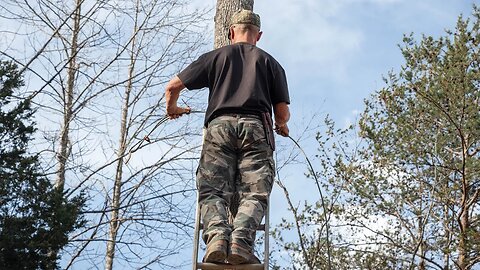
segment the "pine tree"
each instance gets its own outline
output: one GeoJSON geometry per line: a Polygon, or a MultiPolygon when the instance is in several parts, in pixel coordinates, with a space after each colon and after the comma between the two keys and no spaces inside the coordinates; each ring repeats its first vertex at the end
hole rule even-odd
{"type": "Polygon", "coordinates": [[[55,189],[48,179],[43,175],[37,155],[28,152],[28,144],[35,130],[32,120],[34,112],[29,99],[20,99],[15,97],[14,91],[24,85],[22,77],[17,70],[16,65],[10,62],[2,61],[0,65],[0,269],[57,269],[58,252],[68,243],[68,234],[84,224],[80,212],[84,204],[82,195],[69,199],[65,198],[62,192],[55,189]]]}
{"type": "Polygon", "coordinates": [[[405,37],[405,44],[402,50],[406,63],[399,74],[390,74],[386,81],[389,85],[375,94],[373,99],[369,102],[361,123],[362,134],[369,144],[369,148],[363,152],[365,160],[370,160],[372,167],[363,166],[357,173],[356,190],[368,195],[359,196],[364,204],[375,208],[375,213],[388,216],[397,229],[388,235],[390,246],[401,249],[407,261],[420,269],[435,267],[442,269],[474,269],[480,260],[480,250],[478,246],[480,193],[478,187],[480,171],[480,116],[479,89],[480,71],[480,10],[475,6],[473,20],[459,18],[455,31],[447,31],[448,36],[436,39],[425,35],[419,43],[410,36],[405,37]]]}
{"type": "MultiPolygon", "coordinates": [[[[333,229],[333,258],[335,269],[436,269],[447,270],[456,269],[467,270],[478,269],[480,262],[480,92],[480,9],[474,6],[472,18],[459,17],[455,30],[446,32],[447,36],[436,38],[425,35],[417,42],[412,35],[405,36],[401,50],[405,59],[405,64],[399,73],[391,72],[385,79],[386,87],[375,92],[367,102],[359,123],[360,140],[353,140],[332,128],[318,135],[320,176],[327,181],[324,187],[330,196],[334,218],[331,222],[333,229]]],[[[322,208],[317,205],[308,204],[302,209],[293,208],[296,222],[283,222],[279,229],[297,228],[300,242],[283,241],[281,230],[276,237],[287,252],[294,254],[292,261],[296,265],[314,265],[308,269],[323,269],[322,244],[320,230],[313,230],[311,224],[323,224],[322,208]]]]}

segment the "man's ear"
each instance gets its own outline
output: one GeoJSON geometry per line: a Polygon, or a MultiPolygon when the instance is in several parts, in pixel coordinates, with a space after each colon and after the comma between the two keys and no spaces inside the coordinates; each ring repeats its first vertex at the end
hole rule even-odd
{"type": "Polygon", "coordinates": [[[260,31],[257,36],[257,43],[259,41],[263,33],[264,32],[260,31]]]}
{"type": "Polygon", "coordinates": [[[230,26],[228,34],[228,38],[231,42],[234,38],[235,34],[232,26],[231,28],[230,26]]]}

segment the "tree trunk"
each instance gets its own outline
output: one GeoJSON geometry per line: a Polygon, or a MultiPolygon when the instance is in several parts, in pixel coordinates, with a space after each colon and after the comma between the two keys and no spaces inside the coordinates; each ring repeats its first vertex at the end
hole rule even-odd
{"type": "MultiPolygon", "coordinates": [[[[138,9],[137,9],[131,49],[130,64],[128,72],[128,80],[124,95],[124,102],[122,110],[120,133],[119,142],[118,159],[111,206],[111,215],[109,233],[109,241],[107,242],[106,259],[106,264],[105,269],[109,270],[113,269],[113,263],[115,256],[115,251],[118,231],[120,226],[119,215],[119,210],[121,201],[122,187],[122,179],[124,156],[127,149],[127,140],[128,132],[127,125],[130,102],[130,96],[132,89],[136,59],[135,50],[136,42],[138,15],[138,9]]],[[[137,1],[137,8],[139,5],[137,1]]]]}
{"type": "Polygon", "coordinates": [[[458,265],[459,269],[464,270],[469,269],[467,268],[469,255],[468,252],[468,248],[467,246],[469,241],[467,235],[469,227],[469,224],[468,209],[465,209],[465,208],[460,211],[462,212],[459,218],[460,231],[458,247],[459,254],[458,261],[458,265]]]}
{"type": "Polygon", "coordinates": [[[57,154],[58,167],[57,176],[55,183],[55,187],[63,192],[65,182],[66,164],[71,151],[70,150],[70,137],[69,139],[70,126],[73,116],[73,105],[75,81],[77,71],[76,56],[78,48],[78,37],[80,30],[81,8],[82,0],[76,0],[76,8],[73,19],[74,23],[72,31],[72,36],[68,67],[67,78],[67,88],[64,90],[63,101],[64,106],[63,111],[63,121],[60,133],[61,134],[60,139],[59,150],[57,154]]]}
{"type": "Polygon", "coordinates": [[[468,244],[469,246],[468,231],[470,229],[469,220],[469,212],[470,210],[468,204],[469,187],[468,182],[466,178],[465,170],[463,171],[462,184],[463,185],[462,192],[462,197],[460,205],[460,214],[458,218],[459,225],[459,229],[460,233],[459,232],[458,253],[459,253],[458,258],[458,268],[462,270],[466,270],[469,262],[469,251],[468,244]]]}
{"type": "Polygon", "coordinates": [[[418,267],[419,270],[425,270],[426,268],[426,262],[425,257],[427,252],[424,237],[424,222],[422,218],[420,217],[418,218],[419,222],[419,227],[418,238],[419,243],[418,254],[420,255],[418,267]]]}
{"type": "MultiPolygon", "coordinates": [[[[5,45],[5,53],[21,64],[28,55],[34,55],[23,68],[35,79],[36,88],[25,90],[25,95],[39,98],[34,101],[39,107],[40,117],[46,119],[39,141],[42,166],[46,175],[51,175],[58,190],[68,190],[66,197],[73,197],[84,189],[90,202],[84,212],[88,226],[71,234],[60,263],[69,263],[61,269],[78,268],[112,268],[114,264],[132,264],[131,269],[152,267],[165,270],[165,258],[175,256],[191,242],[186,231],[180,228],[187,227],[190,205],[182,203],[186,196],[194,196],[194,190],[189,185],[191,179],[190,158],[198,153],[198,145],[184,139],[198,134],[188,127],[190,121],[168,127],[156,126],[153,141],[164,151],[152,153],[145,162],[122,164],[122,156],[145,130],[150,130],[163,115],[165,101],[158,88],[178,69],[178,58],[187,62],[196,58],[205,43],[205,33],[197,31],[206,23],[210,8],[192,10],[185,1],[124,1],[112,6],[108,1],[90,1],[86,7],[83,0],[53,1],[7,1],[0,3],[1,8],[9,11],[10,16],[3,18],[8,23],[0,25],[0,31],[10,31],[8,25],[29,25],[17,28],[18,33],[10,33],[14,44],[31,44],[24,53],[13,46],[5,45]],[[136,2],[138,3],[138,33],[132,35],[136,2]],[[130,258],[146,253],[134,261],[130,258]],[[132,54],[132,42],[136,43],[132,54]],[[128,114],[125,108],[129,103],[128,114]]],[[[192,92],[187,94],[190,98],[198,94],[192,92]]]]}
{"type": "Polygon", "coordinates": [[[474,244],[471,237],[469,235],[471,232],[472,227],[470,223],[470,214],[472,202],[477,200],[474,198],[470,198],[471,194],[471,186],[469,174],[469,170],[467,168],[467,164],[470,162],[469,157],[469,145],[472,145],[468,141],[468,136],[464,137],[462,135],[462,175],[461,179],[462,189],[462,193],[460,205],[460,212],[458,218],[459,226],[458,259],[457,263],[459,269],[464,270],[471,269],[470,263],[472,258],[470,253],[472,244],[474,244]]]}
{"type": "MultiPolygon", "coordinates": [[[[449,252],[451,243],[451,231],[450,224],[452,224],[450,216],[449,206],[446,204],[442,207],[444,207],[444,215],[445,217],[443,221],[443,226],[445,233],[444,239],[445,243],[445,245],[443,249],[444,251],[443,258],[444,266],[443,270],[450,270],[450,259],[451,253],[449,252]]],[[[447,184],[446,183],[448,189],[448,182],[447,184]]]]}

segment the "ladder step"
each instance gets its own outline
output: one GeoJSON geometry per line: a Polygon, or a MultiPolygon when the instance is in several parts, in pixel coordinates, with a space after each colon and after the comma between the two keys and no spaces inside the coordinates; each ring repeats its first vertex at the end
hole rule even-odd
{"type": "Polygon", "coordinates": [[[202,263],[198,262],[197,265],[198,269],[209,270],[264,270],[264,264],[250,264],[236,265],[220,264],[206,263],[202,263]]]}
{"type": "MultiPolygon", "coordinates": [[[[265,231],[265,224],[260,224],[257,229],[257,231],[265,231]]],[[[199,226],[200,229],[203,228],[203,223],[200,223],[199,226]]]]}

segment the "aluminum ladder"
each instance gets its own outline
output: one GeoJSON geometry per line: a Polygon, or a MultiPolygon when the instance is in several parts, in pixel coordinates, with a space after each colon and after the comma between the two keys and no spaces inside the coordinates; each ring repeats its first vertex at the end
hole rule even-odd
{"type": "Polygon", "coordinates": [[[257,229],[257,231],[264,231],[265,236],[264,243],[264,259],[263,263],[259,264],[250,264],[234,265],[226,264],[204,263],[198,260],[199,242],[200,236],[200,232],[203,226],[202,225],[200,215],[200,207],[197,201],[195,227],[194,238],[193,261],[193,270],[203,269],[204,270],[268,270],[269,262],[269,205],[265,211],[264,224],[260,225],[257,229]]]}

